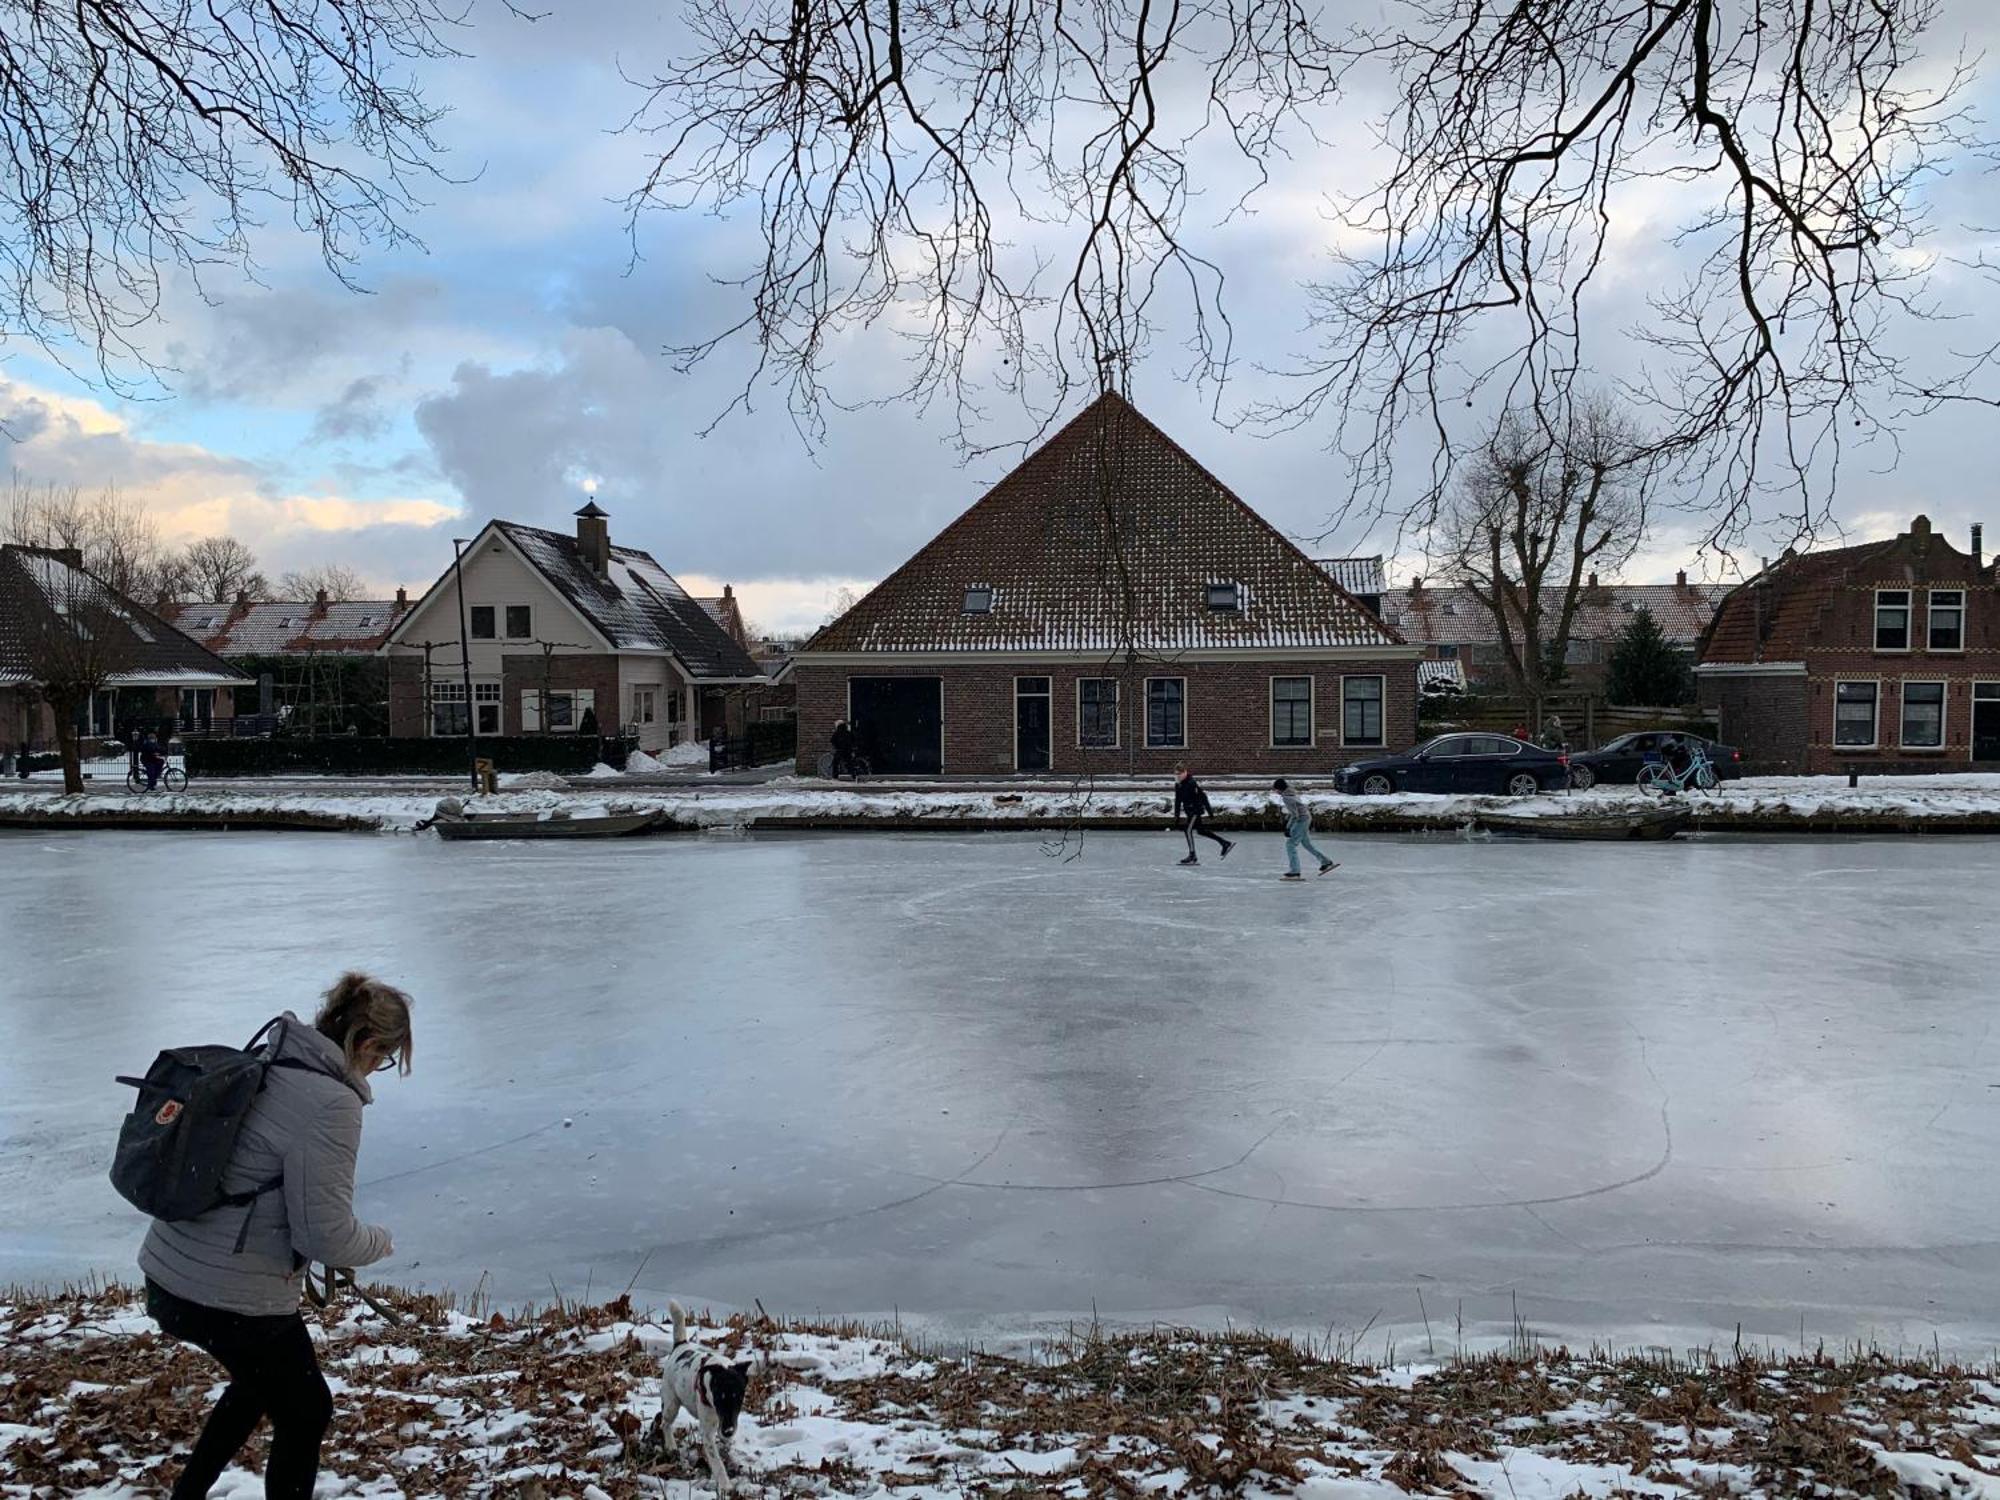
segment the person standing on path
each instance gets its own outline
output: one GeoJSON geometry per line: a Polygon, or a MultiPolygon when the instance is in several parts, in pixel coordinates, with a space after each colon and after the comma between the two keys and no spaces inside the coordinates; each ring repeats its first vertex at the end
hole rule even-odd
{"type": "Polygon", "coordinates": [[[1198,835],[1217,843],[1221,850],[1220,858],[1225,858],[1234,846],[1234,842],[1204,827],[1203,820],[1212,815],[1213,810],[1206,793],[1184,763],[1176,766],[1175,815],[1182,825],[1187,845],[1187,856],[1177,863],[1183,866],[1198,865],[1194,839],[1198,835]]]}
{"type": "Polygon", "coordinates": [[[358,1221],[352,1211],[356,1157],[371,1075],[392,1067],[410,1071],[411,1031],[408,995],[380,981],[350,972],[329,991],[312,1027],[288,1012],[274,1027],[265,1057],[273,1064],[245,1119],[222,1187],[235,1194],[277,1183],[245,1205],[225,1205],[185,1221],[154,1220],[140,1252],[148,1313],[168,1337],[199,1347],[223,1365],[230,1378],[172,1489],[172,1500],[203,1500],[264,1417],[271,1421],[272,1438],[263,1478],[267,1500],[311,1500],[333,1403],[300,1310],[301,1272],[314,1260],[339,1269],[369,1265],[393,1253],[390,1232],[358,1221]]]}
{"type": "Polygon", "coordinates": [[[1273,782],[1273,790],[1280,796],[1286,823],[1286,853],[1289,871],[1280,878],[1295,881],[1302,880],[1297,851],[1303,847],[1319,861],[1318,873],[1323,876],[1338,866],[1310,840],[1311,813],[1283,777],[1273,782]]]}

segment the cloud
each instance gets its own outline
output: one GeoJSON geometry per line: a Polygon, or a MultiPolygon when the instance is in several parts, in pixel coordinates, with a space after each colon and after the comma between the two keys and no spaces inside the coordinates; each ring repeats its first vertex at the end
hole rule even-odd
{"type": "Polygon", "coordinates": [[[321,408],[315,418],[312,430],[313,439],[322,441],[378,437],[387,429],[390,418],[379,402],[383,381],[378,377],[363,377],[350,381],[337,400],[321,408]]]}
{"type": "Polygon", "coordinates": [[[460,512],[448,499],[415,495],[366,498],[343,494],[325,485],[283,488],[258,464],[191,443],[156,441],[137,434],[125,418],[96,401],[50,392],[20,382],[0,381],[0,457],[28,484],[76,485],[92,492],[108,485],[143,507],[169,545],[207,535],[231,534],[252,547],[268,574],[331,560],[347,561],[380,582],[429,579],[439,567],[432,553],[447,550],[441,532],[460,512]]]}

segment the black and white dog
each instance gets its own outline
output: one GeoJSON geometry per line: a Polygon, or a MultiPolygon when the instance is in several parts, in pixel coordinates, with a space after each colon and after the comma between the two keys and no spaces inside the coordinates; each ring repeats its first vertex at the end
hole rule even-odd
{"type": "Polygon", "coordinates": [[[719,1495],[729,1494],[730,1482],[726,1459],[745,1398],[752,1361],[731,1361],[687,1338],[685,1310],[676,1302],[670,1302],[674,1343],[661,1365],[661,1411],[656,1420],[653,1436],[662,1454],[666,1448],[668,1433],[683,1408],[698,1420],[701,1446],[719,1495]]]}

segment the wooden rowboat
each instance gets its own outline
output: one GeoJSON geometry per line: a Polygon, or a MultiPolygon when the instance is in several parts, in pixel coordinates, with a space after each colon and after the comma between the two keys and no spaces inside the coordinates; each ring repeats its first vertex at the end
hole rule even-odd
{"type": "Polygon", "coordinates": [[[563,813],[540,817],[485,813],[462,817],[438,816],[430,824],[441,838],[452,841],[473,840],[608,838],[643,834],[661,820],[657,811],[573,817],[563,813]]]}
{"type": "Polygon", "coordinates": [[[1673,839],[1692,825],[1693,812],[1682,805],[1645,810],[1536,817],[1484,812],[1475,819],[1478,826],[1492,832],[1556,840],[1609,841],[1655,841],[1673,839]]]}

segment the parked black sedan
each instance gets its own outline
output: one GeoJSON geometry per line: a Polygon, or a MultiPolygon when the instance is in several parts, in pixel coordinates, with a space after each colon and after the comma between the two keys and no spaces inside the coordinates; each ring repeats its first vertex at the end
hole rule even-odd
{"type": "Polygon", "coordinates": [[[1563,789],[1570,783],[1563,754],[1494,733],[1450,733],[1432,739],[1401,755],[1367,760],[1341,769],[1336,776],[1337,789],[1349,794],[1382,795],[1398,791],[1437,793],[1502,793],[1524,795],[1563,789]]]}
{"type": "Polygon", "coordinates": [[[1573,753],[1570,759],[1571,786],[1582,791],[1596,784],[1632,784],[1645,764],[1661,759],[1670,746],[1700,747],[1714,767],[1718,780],[1738,779],[1742,775],[1740,751],[1733,747],[1682,731],[1652,731],[1627,734],[1610,741],[1594,751],[1573,753]]]}

